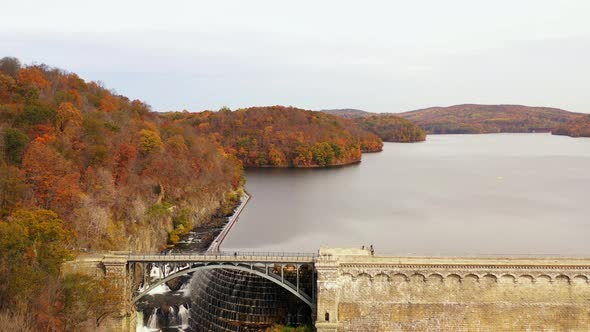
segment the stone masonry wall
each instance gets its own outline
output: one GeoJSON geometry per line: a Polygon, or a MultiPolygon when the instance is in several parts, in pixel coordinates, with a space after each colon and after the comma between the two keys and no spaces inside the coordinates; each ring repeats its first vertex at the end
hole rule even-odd
{"type": "Polygon", "coordinates": [[[131,281],[127,269],[127,261],[126,252],[111,252],[113,253],[80,255],[75,260],[66,262],[62,265],[62,275],[77,273],[85,274],[97,278],[106,278],[120,291],[121,300],[118,312],[110,315],[101,323],[99,327],[95,326],[94,321],[85,322],[85,330],[101,332],[131,332],[135,331],[136,321],[135,311],[131,302],[131,281]]]}
{"type": "Polygon", "coordinates": [[[355,331],[590,331],[590,259],[568,259],[458,258],[382,257],[371,256],[367,251],[342,252],[336,249],[320,250],[320,257],[316,263],[318,275],[318,294],[316,327],[318,332],[355,331]]]}

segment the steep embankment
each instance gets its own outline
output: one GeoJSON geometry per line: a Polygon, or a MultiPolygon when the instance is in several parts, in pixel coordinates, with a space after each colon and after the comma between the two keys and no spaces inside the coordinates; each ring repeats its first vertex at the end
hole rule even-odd
{"type": "Polygon", "coordinates": [[[247,167],[319,167],[348,164],[360,161],[362,152],[373,152],[382,150],[382,141],[376,136],[360,128],[351,121],[326,114],[289,107],[277,106],[254,107],[232,111],[224,108],[218,112],[178,113],[170,113],[166,115],[178,122],[192,125],[197,134],[207,137],[224,149],[227,154],[235,156],[247,167]]]}
{"type": "Polygon", "coordinates": [[[16,59],[2,59],[3,69],[0,73],[0,136],[3,149],[0,159],[2,193],[0,197],[1,217],[5,218],[18,209],[29,210],[43,208],[56,212],[72,235],[70,247],[82,249],[117,249],[154,250],[165,244],[169,232],[171,239],[188,231],[192,226],[208,219],[219,206],[225,194],[238,189],[242,173],[240,164],[234,158],[223,156],[212,143],[192,131],[190,126],[177,123],[151,111],[145,103],[118,95],[94,82],[85,82],[75,74],[41,65],[21,67],[16,59]]]}
{"type": "Polygon", "coordinates": [[[345,118],[350,119],[358,126],[379,136],[383,141],[390,142],[419,142],[426,140],[426,132],[422,129],[411,122],[396,115],[388,113],[383,114],[373,113],[355,109],[334,109],[332,110],[322,110],[321,112],[345,118]]]}
{"type": "Polygon", "coordinates": [[[86,82],[75,74],[42,65],[23,66],[14,58],[0,59],[0,266],[0,311],[27,312],[26,319],[34,319],[35,330],[77,330],[76,325],[92,317],[98,321],[122,299],[109,292],[109,285],[83,276],[60,276],[61,264],[78,251],[117,249],[140,251],[161,249],[167,242],[173,242],[195,226],[209,220],[225,202],[238,200],[242,180],[242,166],[237,159],[219,151],[218,147],[206,138],[198,135],[189,124],[174,121],[150,110],[149,106],[138,100],[131,100],[105,88],[96,82],[86,82]]]}
{"type": "Polygon", "coordinates": [[[552,133],[555,135],[562,135],[574,137],[590,137],[590,115],[582,115],[567,123],[555,129],[552,133]]]}
{"type": "Polygon", "coordinates": [[[560,109],[543,107],[532,107],[516,105],[481,105],[467,104],[447,107],[435,107],[397,114],[400,116],[420,126],[430,134],[473,134],[509,132],[513,133],[524,132],[549,132],[560,126],[573,120],[580,115],[560,109]]]}

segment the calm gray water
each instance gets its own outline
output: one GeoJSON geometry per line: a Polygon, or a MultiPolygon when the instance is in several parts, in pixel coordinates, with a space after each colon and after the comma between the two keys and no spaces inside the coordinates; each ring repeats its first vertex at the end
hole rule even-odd
{"type": "Polygon", "coordinates": [[[549,134],[491,134],[487,135],[432,135],[423,143],[407,144],[385,143],[384,152],[364,155],[361,164],[331,169],[263,169],[247,171],[247,188],[253,197],[222,246],[227,250],[314,251],[321,246],[349,246],[374,245],[378,253],[435,255],[502,254],[533,254],[590,255],[590,139],[553,136],[549,134]]]}

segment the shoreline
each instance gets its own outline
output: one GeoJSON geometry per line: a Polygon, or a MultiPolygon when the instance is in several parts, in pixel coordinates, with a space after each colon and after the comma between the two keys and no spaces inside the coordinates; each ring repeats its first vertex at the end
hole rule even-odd
{"type": "Polygon", "coordinates": [[[251,197],[244,189],[244,194],[242,198],[241,197],[241,202],[234,212],[229,218],[229,220],[224,226],[221,231],[214,239],[208,247],[207,252],[219,252],[219,248],[220,246],[231,229],[238,220],[241,213],[251,197]]]}
{"type": "MultiPolygon", "coordinates": [[[[245,170],[258,169],[311,169],[326,168],[339,167],[357,164],[363,160],[355,160],[355,161],[336,163],[328,165],[322,166],[318,165],[302,166],[292,166],[288,165],[282,166],[267,165],[255,166],[245,166],[244,168],[245,170]]],[[[380,150],[375,152],[362,152],[365,153],[372,153],[381,152],[380,150]]]]}

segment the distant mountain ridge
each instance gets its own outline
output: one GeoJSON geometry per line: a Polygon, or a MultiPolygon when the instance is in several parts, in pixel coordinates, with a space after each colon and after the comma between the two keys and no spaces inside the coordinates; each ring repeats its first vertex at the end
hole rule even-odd
{"type": "Polygon", "coordinates": [[[463,134],[496,133],[505,132],[509,133],[526,132],[551,132],[558,128],[579,118],[582,114],[556,108],[544,107],[535,107],[519,105],[496,105],[462,104],[446,107],[433,107],[400,113],[373,113],[357,110],[345,110],[326,110],[326,112],[337,115],[343,113],[350,117],[366,117],[371,115],[380,116],[387,114],[393,114],[408,120],[424,129],[430,134],[463,134]]]}
{"type": "Polygon", "coordinates": [[[374,113],[357,109],[347,108],[345,109],[328,109],[320,110],[320,112],[338,116],[345,118],[352,119],[377,115],[382,115],[379,113],[374,113]]]}
{"type": "Polygon", "coordinates": [[[586,114],[578,117],[576,119],[571,121],[564,125],[559,127],[553,131],[553,134],[558,135],[564,135],[574,137],[590,137],[590,115],[586,114]]]}
{"type": "Polygon", "coordinates": [[[535,107],[519,105],[493,105],[464,104],[447,107],[434,107],[398,114],[402,117],[418,125],[428,132],[434,134],[496,133],[507,132],[511,133],[520,132],[550,132],[558,127],[575,119],[579,114],[555,108],[543,107],[535,107]]]}

